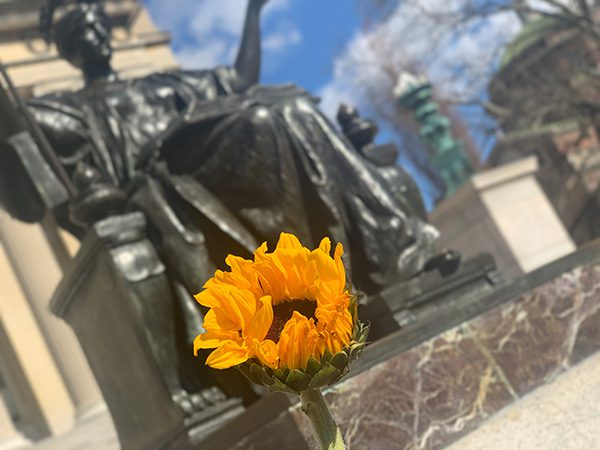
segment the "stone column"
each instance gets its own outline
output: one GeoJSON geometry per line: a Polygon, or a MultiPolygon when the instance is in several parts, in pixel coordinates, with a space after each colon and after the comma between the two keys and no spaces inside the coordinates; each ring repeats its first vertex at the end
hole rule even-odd
{"type": "Polygon", "coordinates": [[[24,292],[57,365],[76,409],[78,417],[87,416],[105,408],[101,394],[81,349],[72,331],[67,324],[50,313],[48,303],[55,288],[62,276],[60,269],[40,226],[21,223],[11,218],[5,212],[0,212],[0,240],[3,244],[7,255],[24,292]]]}
{"type": "Polygon", "coordinates": [[[14,400],[24,425],[28,430],[28,435],[33,439],[64,433],[72,427],[75,414],[73,403],[27,299],[22,290],[4,250],[0,244],[0,277],[2,289],[0,291],[0,371],[4,383],[14,400]]]}
{"type": "Polygon", "coordinates": [[[14,426],[9,412],[2,397],[0,395],[0,448],[5,449],[11,449],[24,448],[30,445],[30,442],[22,436],[14,426]]]}

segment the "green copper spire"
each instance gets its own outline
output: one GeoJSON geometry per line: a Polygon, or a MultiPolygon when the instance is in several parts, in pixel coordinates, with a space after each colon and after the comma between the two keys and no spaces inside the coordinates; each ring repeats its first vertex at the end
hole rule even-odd
{"type": "Polygon", "coordinates": [[[473,173],[473,169],[467,157],[461,142],[454,139],[451,132],[450,122],[447,118],[440,114],[438,104],[433,100],[431,84],[425,78],[418,78],[408,74],[402,74],[395,90],[398,102],[403,107],[413,112],[414,117],[420,125],[419,134],[422,140],[434,150],[433,164],[443,177],[446,185],[446,196],[450,195],[469,179],[473,173]]]}

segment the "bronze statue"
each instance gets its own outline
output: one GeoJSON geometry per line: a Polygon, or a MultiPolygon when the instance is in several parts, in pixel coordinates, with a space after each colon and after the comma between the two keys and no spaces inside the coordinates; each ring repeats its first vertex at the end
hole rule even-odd
{"type": "MultiPolygon", "coordinates": [[[[172,395],[190,415],[205,401],[188,393],[211,385],[210,375],[202,374],[200,386],[189,381],[198,377],[200,361],[180,369],[192,339],[200,331],[202,315],[191,297],[224,261],[227,254],[248,255],[263,241],[273,244],[281,231],[294,232],[309,248],[326,235],[345,245],[353,283],[365,293],[374,293],[391,283],[418,274],[432,255],[436,233],[423,219],[422,203],[406,200],[405,193],[396,190],[398,174],[385,174],[354,147],[319,110],[316,99],[297,86],[258,86],[260,67],[260,12],[267,0],[249,0],[240,48],[234,66],[209,70],[161,72],[137,79],[121,80],[111,66],[110,28],[100,3],[81,0],[53,26],[55,43],[62,57],[83,71],[86,86],[78,91],[48,95],[29,101],[29,111],[50,145],[58,164],[39,164],[35,177],[10,129],[4,129],[0,139],[0,202],[15,218],[30,222],[39,221],[49,208],[60,225],[82,239],[96,223],[108,220],[116,228],[119,217],[132,212],[142,213],[147,223],[147,234],[166,269],[172,288],[172,298],[157,298],[150,288],[143,293],[148,299],[141,308],[147,321],[159,325],[151,332],[161,337],[152,344],[172,395]],[[184,324],[188,334],[177,344],[179,355],[173,354],[174,342],[166,343],[177,319],[184,324]],[[69,196],[51,196],[44,191],[63,184],[68,186],[69,196]],[[57,178],[56,165],[65,173],[57,178]]],[[[43,17],[47,25],[52,22],[52,6],[43,17]]],[[[15,114],[0,103],[2,117],[15,114]]]]}

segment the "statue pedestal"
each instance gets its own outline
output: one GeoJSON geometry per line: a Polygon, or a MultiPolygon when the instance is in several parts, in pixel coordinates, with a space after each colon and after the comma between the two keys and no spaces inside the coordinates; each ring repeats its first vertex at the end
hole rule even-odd
{"type": "Polygon", "coordinates": [[[150,303],[172,298],[172,291],[166,272],[151,243],[144,237],[145,219],[139,212],[110,218],[96,224],[84,240],[72,266],[61,282],[51,302],[52,312],[67,321],[77,336],[99,385],[111,414],[122,447],[129,449],[184,449],[192,447],[190,435],[199,428],[210,428],[212,422],[222,423],[223,419],[242,409],[237,399],[219,401],[186,420],[180,407],[172,401],[165,374],[165,369],[157,359],[158,349],[164,353],[171,351],[169,339],[157,331],[153,335],[153,327],[145,313],[150,303]]]}
{"type": "Polygon", "coordinates": [[[478,173],[452,196],[441,202],[431,214],[431,223],[441,232],[438,244],[442,248],[451,248],[460,252],[464,258],[469,258],[481,253],[493,254],[499,270],[506,279],[517,278],[574,251],[576,248],[568,232],[536,177],[539,167],[536,157],[529,157],[515,162],[478,173]]]}

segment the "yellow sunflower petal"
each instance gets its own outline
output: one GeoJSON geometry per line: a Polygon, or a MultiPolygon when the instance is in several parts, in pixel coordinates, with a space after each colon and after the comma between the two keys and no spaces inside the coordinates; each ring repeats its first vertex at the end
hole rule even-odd
{"type": "Polygon", "coordinates": [[[197,336],[194,340],[193,345],[193,351],[195,356],[197,356],[199,349],[215,348],[219,346],[222,341],[221,339],[207,339],[206,333],[197,336]]]}
{"type": "Polygon", "coordinates": [[[237,322],[231,320],[229,315],[220,308],[213,308],[208,311],[204,317],[202,325],[205,330],[210,331],[232,331],[237,330],[240,328],[237,322]]]}
{"type": "Polygon", "coordinates": [[[296,311],[295,310],[292,316],[285,325],[281,333],[278,345],[278,355],[280,360],[280,364],[291,369],[305,369],[309,357],[313,355],[316,343],[315,340],[317,334],[314,322],[296,311]]]}
{"type": "Polygon", "coordinates": [[[249,338],[261,341],[265,338],[273,322],[273,311],[270,296],[264,296],[260,298],[261,304],[246,330],[245,335],[249,338]]]}
{"type": "Polygon", "coordinates": [[[276,251],[280,249],[286,248],[297,249],[302,249],[304,248],[297,237],[295,235],[283,232],[280,235],[276,248],[276,251]]]}
{"type": "Polygon", "coordinates": [[[338,271],[339,281],[342,283],[341,290],[345,289],[346,281],[346,274],[342,259],[343,251],[343,246],[341,243],[337,243],[334,254],[334,261],[336,265],[338,271]]]}
{"type": "Polygon", "coordinates": [[[342,294],[345,284],[345,277],[342,279],[337,266],[334,260],[327,254],[318,249],[311,253],[311,260],[315,265],[317,274],[317,278],[316,282],[319,284],[319,288],[325,291],[328,296],[336,296],[342,294]]]}
{"type": "Polygon", "coordinates": [[[320,250],[329,255],[330,254],[331,246],[331,242],[329,238],[326,237],[321,240],[319,247],[320,250]]]}
{"type": "Polygon", "coordinates": [[[231,271],[216,271],[214,277],[205,283],[205,290],[196,296],[197,302],[210,308],[204,319],[204,328],[206,332],[194,341],[194,350],[215,348],[207,360],[207,364],[216,368],[232,367],[254,357],[262,364],[271,368],[286,367],[293,369],[305,369],[309,357],[320,358],[326,350],[335,353],[349,344],[354,326],[353,317],[349,311],[349,293],[345,290],[346,276],[342,260],[343,248],[339,243],[331,257],[331,240],[324,238],[317,249],[312,251],[302,246],[297,237],[287,233],[282,233],[274,251],[269,254],[267,244],[263,243],[255,252],[253,261],[230,255],[226,259],[231,271]],[[283,327],[276,341],[266,338],[276,318],[279,322],[275,334],[283,327]],[[315,302],[316,309],[311,313],[305,309],[307,300],[315,302]],[[298,311],[293,311],[296,306],[312,317],[306,317],[298,311]],[[291,307],[292,317],[283,325],[282,318],[287,318],[291,307]],[[273,308],[282,302],[290,302],[284,307],[273,308]]]}
{"type": "Polygon", "coordinates": [[[195,300],[200,304],[206,307],[211,308],[220,306],[220,300],[214,296],[210,290],[206,289],[199,293],[194,296],[195,300]]]}
{"type": "Polygon", "coordinates": [[[310,253],[305,249],[280,249],[273,252],[273,262],[283,275],[284,285],[283,289],[285,297],[290,299],[299,298],[307,298],[309,294],[308,289],[311,285],[314,277],[309,275],[309,267],[308,260],[310,253]],[[309,277],[311,282],[309,284],[309,277]]]}
{"type": "Polygon", "coordinates": [[[255,340],[253,344],[253,351],[255,355],[263,365],[265,365],[275,370],[278,366],[279,361],[277,344],[271,340],[267,340],[261,341],[255,340]]]}
{"type": "Polygon", "coordinates": [[[194,353],[196,356],[200,349],[205,349],[216,348],[220,346],[223,341],[235,341],[238,337],[238,333],[224,332],[208,332],[208,331],[202,334],[201,334],[195,338],[193,343],[194,349],[194,353]]]}
{"type": "Polygon", "coordinates": [[[242,320],[241,325],[243,331],[250,323],[256,312],[257,304],[257,299],[250,291],[238,289],[232,289],[229,295],[235,300],[228,303],[229,310],[238,314],[239,310],[239,316],[242,320]]]}
{"type": "Polygon", "coordinates": [[[253,263],[251,260],[247,260],[241,257],[229,254],[226,258],[225,261],[228,266],[235,272],[240,272],[242,271],[253,263]]]}
{"type": "Polygon", "coordinates": [[[247,347],[231,341],[225,341],[224,343],[209,355],[206,361],[206,364],[215,369],[225,369],[233,367],[247,361],[249,356],[249,352],[247,347]]]}
{"type": "Polygon", "coordinates": [[[199,349],[210,348],[216,348],[221,345],[221,342],[226,341],[236,341],[240,339],[240,334],[236,331],[210,330],[197,336],[194,340],[194,354],[197,354],[199,349]]]}
{"type": "Polygon", "coordinates": [[[267,242],[263,242],[256,250],[254,253],[255,259],[255,261],[261,257],[261,256],[265,255],[268,249],[267,242]]]}

